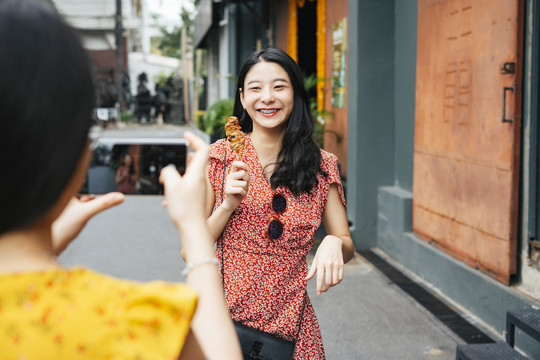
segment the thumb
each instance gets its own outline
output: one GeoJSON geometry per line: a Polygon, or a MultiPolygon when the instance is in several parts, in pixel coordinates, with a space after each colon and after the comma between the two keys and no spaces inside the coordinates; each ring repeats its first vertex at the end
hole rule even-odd
{"type": "Polygon", "coordinates": [[[159,178],[159,182],[163,184],[166,188],[173,184],[174,182],[178,181],[181,177],[177,170],[172,166],[166,166],[161,170],[159,178]]]}
{"type": "Polygon", "coordinates": [[[312,265],[308,272],[307,277],[306,275],[305,281],[312,279],[316,272],[317,268],[315,258],[312,263],[312,265]]]}
{"type": "Polygon", "coordinates": [[[125,198],[123,194],[116,192],[111,192],[113,193],[108,193],[98,197],[90,201],[85,202],[83,203],[87,206],[89,218],[105,210],[110,208],[123,202],[125,198]]]}

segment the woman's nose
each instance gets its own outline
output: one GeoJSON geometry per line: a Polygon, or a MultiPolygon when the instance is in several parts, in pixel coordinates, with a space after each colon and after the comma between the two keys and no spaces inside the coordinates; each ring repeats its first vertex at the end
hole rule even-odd
{"type": "Polygon", "coordinates": [[[271,102],[274,100],[274,96],[272,91],[270,90],[272,89],[264,89],[262,95],[261,100],[264,102],[271,102]]]}

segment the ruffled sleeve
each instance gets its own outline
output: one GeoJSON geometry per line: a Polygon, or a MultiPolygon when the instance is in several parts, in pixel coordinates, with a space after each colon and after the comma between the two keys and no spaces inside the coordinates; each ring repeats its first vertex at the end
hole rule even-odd
{"type": "Polygon", "coordinates": [[[345,207],[346,203],[338,165],[338,160],[337,156],[333,154],[323,150],[321,150],[321,168],[329,175],[327,181],[328,179],[329,185],[333,183],[337,184],[340,197],[342,202],[345,207]]]}
{"type": "Polygon", "coordinates": [[[226,139],[220,139],[210,146],[210,152],[208,173],[208,177],[215,194],[215,199],[216,207],[220,205],[221,201],[222,188],[224,169],[224,160],[228,163],[229,154],[230,150],[226,139]]]}
{"type": "Polygon", "coordinates": [[[177,359],[184,345],[197,304],[197,296],[194,290],[183,284],[170,284],[159,281],[134,286],[129,290],[129,294],[125,294],[126,298],[124,321],[126,336],[118,336],[115,344],[119,354],[123,354],[127,358],[150,358],[177,359]]]}

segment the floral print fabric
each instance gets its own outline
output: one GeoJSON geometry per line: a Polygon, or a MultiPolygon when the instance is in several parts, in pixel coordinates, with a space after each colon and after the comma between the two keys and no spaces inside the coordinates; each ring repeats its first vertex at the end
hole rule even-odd
{"type": "Polygon", "coordinates": [[[154,282],[143,284],[115,279],[80,267],[69,270],[59,268],[40,272],[7,274],[0,275],[0,355],[1,360],[122,359],[177,359],[188,332],[197,301],[195,292],[183,284],[174,285],[161,282],[154,282]]]}
{"type": "MultiPolygon", "coordinates": [[[[231,317],[247,325],[291,340],[295,338],[304,302],[306,303],[295,353],[294,359],[325,359],[324,351],[318,324],[313,308],[307,296],[305,278],[307,274],[306,256],[314,244],[314,234],[320,225],[330,185],[334,183],[338,185],[341,200],[345,204],[344,196],[338,169],[336,156],[321,150],[321,167],[329,176],[318,175],[318,183],[310,194],[302,194],[296,198],[287,188],[280,187],[273,191],[260,163],[248,133],[245,146],[242,152],[243,160],[249,167],[250,183],[248,193],[232,216],[222,236],[222,243],[218,243],[216,253],[221,263],[223,251],[225,294],[231,317]],[[279,239],[273,240],[268,237],[268,228],[272,220],[279,220],[283,225],[283,233],[279,239]],[[281,194],[286,200],[286,211],[275,212],[272,207],[273,194],[281,194]]],[[[233,160],[240,160],[235,153],[231,151],[226,139],[222,139],[211,145],[209,179],[215,193],[215,209],[221,204],[222,193],[223,171],[225,164],[225,177],[230,171],[233,160]]]]}

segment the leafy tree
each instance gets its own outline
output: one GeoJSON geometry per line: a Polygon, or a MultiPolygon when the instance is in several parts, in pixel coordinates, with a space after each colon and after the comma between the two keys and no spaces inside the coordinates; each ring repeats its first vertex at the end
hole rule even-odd
{"type": "MultiPolygon", "coordinates": [[[[190,11],[184,6],[182,6],[180,14],[181,20],[181,26],[175,26],[170,32],[165,26],[159,26],[159,28],[161,35],[157,42],[157,47],[161,52],[165,56],[181,58],[183,52],[181,46],[182,46],[181,41],[182,31],[185,27],[187,35],[192,40],[194,36],[194,28],[195,12],[190,11]]],[[[198,7],[200,0],[193,0],[194,8],[198,7]]]]}
{"type": "Polygon", "coordinates": [[[164,27],[160,25],[159,29],[161,33],[161,37],[157,41],[157,47],[160,51],[162,55],[177,58],[181,58],[182,53],[181,44],[181,38],[182,28],[175,26],[170,32],[164,27]]]}

